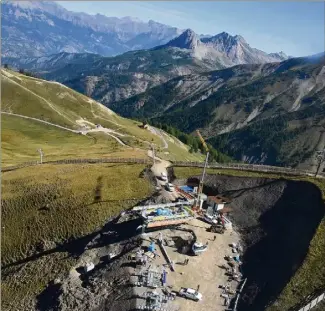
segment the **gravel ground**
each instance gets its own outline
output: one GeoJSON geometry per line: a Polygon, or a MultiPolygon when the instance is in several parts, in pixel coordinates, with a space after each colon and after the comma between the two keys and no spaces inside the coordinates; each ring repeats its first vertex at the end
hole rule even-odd
{"type": "MultiPolygon", "coordinates": [[[[224,300],[220,295],[222,291],[218,286],[227,284],[228,277],[221,265],[226,264],[224,255],[231,255],[230,243],[239,241],[239,235],[234,231],[228,231],[223,235],[214,234],[206,231],[210,225],[194,218],[188,224],[181,227],[195,232],[196,239],[203,243],[209,242],[208,250],[199,256],[179,253],[181,241],[193,241],[193,235],[189,232],[170,229],[148,233],[142,236],[132,237],[132,233],[138,224],[134,219],[124,222],[119,220],[116,224],[107,225],[104,230],[105,234],[101,234],[88,244],[87,249],[79,259],[78,263],[70,272],[66,279],[52,284],[47,290],[51,298],[47,306],[43,303],[43,310],[80,311],[125,311],[134,310],[137,306],[143,305],[144,300],[136,297],[150,289],[142,287],[132,287],[129,283],[136,271],[128,259],[128,255],[140,249],[139,243],[141,239],[141,245],[146,246],[158,237],[159,232],[163,233],[163,238],[174,242],[174,246],[166,246],[168,254],[175,263],[175,272],[171,272],[168,267],[164,268],[166,261],[156,243],[157,257],[150,264],[151,268],[164,269],[168,270],[167,285],[174,290],[178,292],[181,287],[197,288],[200,284],[200,291],[203,295],[203,300],[199,302],[177,297],[175,301],[169,301],[165,307],[170,311],[193,310],[193,311],[210,310],[221,311],[225,309],[223,305],[224,300]],[[86,274],[79,269],[92,261],[95,265],[95,269],[86,274]],[[108,261],[106,256],[110,253],[118,254],[113,261],[108,261]],[[189,259],[189,265],[182,265],[185,259],[189,259]]],[[[233,281],[231,285],[234,291],[238,283],[233,281]]],[[[43,293],[43,301],[46,297],[46,293],[43,293]]]]}
{"type": "MultiPolygon", "coordinates": [[[[303,260],[314,232],[324,214],[324,208],[319,190],[311,184],[303,182],[257,178],[231,177],[216,175],[207,175],[204,192],[210,195],[222,194],[232,198],[229,217],[235,225],[234,233],[227,232],[223,235],[216,234],[216,240],[210,242],[214,235],[206,231],[207,225],[198,220],[193,220],[187,227],[193,229],[202,243],[209,241],[208,251],[197,257],[190,257],[181,254],[175,249],[167,247],[168,252],[175,262],[183,262],[185,257],[191,259],[187,267],[176,263],[176,272],[168,272],[168,284],[178,291],[180,286],[196,288],[199,284],[204,300],[198,303],[180,298],[174,302],[169,310],[213,310],[218,311],[224,310],[218,285],[225,284],[226,280],[224,272],[220,266],[224,263],[224,256],[231,254],[228,244],[240,240],[239,233],[245,246],[245,252],[243,256],[243,273],[248,279],[237,311],[263,311],[267,303],[271,302],[280,292],[298,268],[303,260]]],[[[102,234],[97,236],[88,246],[88,248],[80,258],[76,266],[65,279],[53,282],[37,299],[44,301],[37,310],[88,311],[125,311],[134,309],[139,303],[139,299],[135,297],[134,289],[128,285],[132,271],[127,258],[129,253],[138,247],[139,240],[134,237],[136,228],[141,224],[138,220],[127,219],[128,213],[123,220],[109,223],[103,229],[102,234]],[[80,267],[91,260],[97,267],[86,275],[80,274],[80,267]],[[109,261],[106,256],[110,253],[118,254],[114,261],[109,261]]],[[[160,267],[165,263],[163,257],[159,257],[153,264],[160,267]]],[[[159,202],[163,196],[158,192],[150,201],[159,202]]],[[[163,230],[164,235],[173,234],[170,230],[163,230]]],[[[158,234],[155,232],[147,237],[153,237],[158,234]]],[[[183,236],[175,233],[175,236],[183,236]]],[[[177,180],[173,183],[178,184],[177,180]]]]}
{"type": "MultiPolygon", "coordinates": [[[[208,242],[208,247],[207,251],[198,256],[194,256],[187,254],[182,254],[173,247],[165,247],[169,256],[175,263],[175,273],[168,269],[167,283],[177,292],[183,287],[187,287],[195,289],[199,286],[199,291],[203,296],[202,301],[197,302],[179,297],[176,302],[181,311],[185,311],[189,310],[196,311],[210,310],[217,311],[225,311],[224,300],[221,296],[222,290],[218,285],[226,285],[228,280],[228,276],[226,276],[226,272],[221,266],[226,264],[225,255],[232,255],[230,244],[239,242],[239,236],[234,230],[226,231],[224,235],[207,232],[208,224],[197,219],[193,219],[187,225],[183,225],[182,228],[189,229],[194,231],[198,241],[204,243],[208,242]],[[188,265],[182,265],[185,259],[189,259],[188,265]],[[217,238],[214,240],[214,235],[217,238]]],[[[185,240],[189,239],[189,234],[178,230],[163,230],[163,237],[169,240],[173,239],[180,244],[180,240],[185,240]]],[[[156,260],[158,264],[167,263],[159,250],[160,257],[156,260]]],[[[238,283],[234,281],[230,283],[231,290],[236,290],[238,283]]]]}
{"type": "MultiPolygon", "coordinates": [[[[275,180],[263,178],[234,177],[217,175],[206,175],[204,192],[209,195],[220,194],[232,198],[230,217],[241,234],[246,246],[246,251],[243,257],[244,262],[243,270],[248,279],[238,310],[260,311],[265,309],[266,305],[275,299],[302,263],[308,250],[309,244],[324,214],[324,206],[319,189],[311,183],[299,181],[291,181],[279,179],[275,180]]],[[[190,183],[197,182],[197,176],[189,180],[190,183]]]]}

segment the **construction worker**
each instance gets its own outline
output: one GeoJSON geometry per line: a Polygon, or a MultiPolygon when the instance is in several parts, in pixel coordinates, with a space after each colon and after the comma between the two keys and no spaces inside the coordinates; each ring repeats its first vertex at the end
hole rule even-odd
{"type": "Polygon", "coordinates": [[[230,302],[230,300],[229,296],[225,298],[224,304],[225,306],[229,306],[230,302]]]}

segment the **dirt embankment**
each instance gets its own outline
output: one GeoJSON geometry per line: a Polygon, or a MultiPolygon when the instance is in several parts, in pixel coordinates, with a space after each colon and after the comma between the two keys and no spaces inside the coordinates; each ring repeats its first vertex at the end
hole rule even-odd
{"type": "Polygon", "coordinates": [[[77,311],[102,311],[106,310],[117,311],[125,311],[134,309],[133,289],[130,285],[130,273],[129,268],[128,253],[138,248],[140,244],[135,232],[140,223],[138,219],[126,221],[119,223],[119,216],[105,225],[96,237],[89,242],[84,252],[79,258],[77,266],[69,271],[69,275],[62,280],[56,280],[49,285],[37,298],[37,304],[35,309],[41,311],[52,311],[56,310],[67,311],[79,310],[77,311]],[[97,268],[87,273],[84,273],[83,268],[88,262],[93,262],[97,268]],[[113,261],[108,257],[110,254],[114,254],[113,261]]]}
{"type": "MultiPolygon", "coordinates": [[[[246,246],[246,250],[243,259],[243,268],[244,274],[248,279],[239,306],[238,311],[261,311],[278,296],[287,283],[301,265],[307,253],[310,242],[324,214],[325,210],[320,191],[317,187],[310,183],[301,181],[292,181],[281,179],[276,180],[261,178],[234,177],[215,175],[206,175],[204,192],[209,195],[221,194],[232,198],[230,217],[241,234],[246,246]]],[[[188,180],[197,183],[197,176],[188,180]]]]}

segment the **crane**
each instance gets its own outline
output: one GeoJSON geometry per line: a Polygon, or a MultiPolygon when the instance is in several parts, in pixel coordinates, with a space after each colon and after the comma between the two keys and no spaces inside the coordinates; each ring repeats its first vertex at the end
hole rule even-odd
{"type": "Polygon", "coordinates": [[[319,172],[321,166],[324,161],[325,163],[325,147],[323,150],[319,151],[316,152],[316,159],[318,163],[318,165],[316,170],[315,177],[317,177],[317,175],[319,172]]]}
{"type": "Polygon", "coordinates": [[[207,153],[206,154],[205,162],[201,179],[199,183],[198,191],[197,193],[198,197],[199,197],[203,190],[203,185],[206,169],[208,161],[209,153],[209,149],[199,130],[196,130],[196,132],[201,142],[207,153]]]}

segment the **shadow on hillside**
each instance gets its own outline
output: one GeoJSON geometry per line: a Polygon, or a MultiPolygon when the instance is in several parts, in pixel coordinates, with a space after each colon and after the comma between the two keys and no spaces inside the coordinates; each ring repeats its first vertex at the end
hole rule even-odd
{"type": "Polygon", "coordinates": [[[78,257],[83,252],[85,247],[98,233],[98,231],[97,231],[90,234],[80,238],[72,240],[69,241],[49,250],[43,251],[18,261],[5,265],[2,266],[2,270],[10,267],[19,265],[27,263],[38,259],[44,256],[50,255],[57,252],[68,252],[70,257],[78,257]]]}
{"type": "MultiPolygon", "coordinates": [[[[244,277],[247,277],[247,282],[238,306],[238,311],[260,311],[265,310],[267,305],[275,300],[302,264],[306,257],[310,243],[317,229],[325,214],[325,208],[320,189],[310,182],[279,179],[275,180],[262,178],[236,177],[213,175],[208,175],[203,191],[208,195],[215,195],[220,194],[233,199],[230,204],[232,211],[229,216],[240,233],[246,247],[242,260],[244,277]]],[[[188,185],[197,184],[199,180],[196,176],[188,179],[188,185]]]]}
{"type": "MultiPolygon", "coordinates": [[[[118,238],[122,240],[131,236],[135,233],[135,229],[140,225],[140,222],[127,222],[123,225],[115,224],[118,220],[120,216],[115,216],[110,219],[107,222],[102,228],[82,237],[76,239],[72,239],[51,249],[45,251],[39,252],[33,255],[17,261],[8,264],[2,265],[2,269],[4,269],[15,266],[27,263],[38,259],[44,256],[50,255],[57,252],[68,252],[70,257],[77,257],[81,255],[87,245],[99,234],[106,231],[113,231],[122,232],[118,238]]],[[[102,201],[90,203],[90,204],[81,206],[81,207],[88,206],[104,202],[121,202],[118,200],[105,200],[107,201],[102,201]]],[[[113,240],[108,240],[104,238],[101,241],[101,245],[113,243],[113,240]]],[[[136,205],[142,204],[148,200],[146,197],[144,200],[138,201],[136,205]]],[[[125,201],[134,201],[134,199],[130,199],[128,200],[122,200],[125,201]]],[[[96,245],[97,248],[100,245],[96,245]]]]}
{"type": "Polygon", "coordinates": [[[61,285],[52,283],[48,286],[47,286],[45,290],[41,292],[42,293],[37,296],[37,301],[36,306],[37,310],[41,311],[54,310],[58,310],[58,299],[61,293],[61,285]]]}
{"type": "MultiPolygon", "coordinates": [[[[324,216],[324,205],[322,201],[321,192],[317,187],[310,183],[304,182],[288,181],[283,194],[273,207],[260,216],[259,221],[263,234],[259,241],[248,248],[243,257],[243,269],[244,275],[248,278],[247,285],[239,305],[239,310],[247,310],[251,311],[264,310],[266,305],[277,298],[281,292],[303,262],[307,254],[310,243],[320,222],[324,216]]],[[[250,233],[246,236],[249,240],[250,233]]]]}

